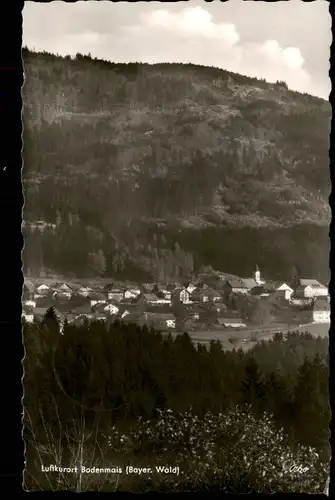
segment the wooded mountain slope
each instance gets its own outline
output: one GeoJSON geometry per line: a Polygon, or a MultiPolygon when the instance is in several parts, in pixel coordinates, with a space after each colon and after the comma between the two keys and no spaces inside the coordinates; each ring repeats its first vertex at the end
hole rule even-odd
{"type": "MultiPolygon", "coordinates": [[[[104,272],[114,273],[136,267],[152,274],[153,267],[166,276],[177,275],[185,268],[187,273],[205,263],[239,274],[251,273],[256,257],[267,273],[287,273],[291,266],[324,278],[327,272],[330,177],[328,152],[331,108],[329,103],[310,95],[289,91],[283,82],[272,84],[214,68],[177,64],[115,64],[79,55],[74,59],[29,51],[23,49],[25,80],[23,89],[24,109],[24,156],[25,220],[44,220],[58,224],[56,233],[47,236],[55,249],[66,240],[62,247],[63,256],[43,258],[43,265],[67,272],[71,261],[80,260],[79,268],[72,271],[81,274],[87,267],[86,257],[90,253],[104,255],[104,272]],[[167,254],[181,238],[188,256],[166,266],[167,254]],[[79,257],[80,249],[87,255],[79,257]]],[[[31,255],[30,269],[42,266],[31,255]]]]}

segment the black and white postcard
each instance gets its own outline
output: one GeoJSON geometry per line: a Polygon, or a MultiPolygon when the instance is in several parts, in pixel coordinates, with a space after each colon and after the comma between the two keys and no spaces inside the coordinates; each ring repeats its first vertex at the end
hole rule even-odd
{"type": "Polygon", "coordinates": [[[23,259],[22,324],[25,355],[23,362],[23,437],[25,445],[24,487],[25,491],[180,492],[274,493],[279,492],[328,493],[330,464],[328,364],[330,316],[329,271],[330,179],[329,154],[331,119],[329,61],[332,36],[328,1],[250,2],[239,0],[207,3],[193,0],[174,3],[144,2],[26,2],[23,11],[22,59],[24,71],[22,123],[23,127],[23,259]]]}

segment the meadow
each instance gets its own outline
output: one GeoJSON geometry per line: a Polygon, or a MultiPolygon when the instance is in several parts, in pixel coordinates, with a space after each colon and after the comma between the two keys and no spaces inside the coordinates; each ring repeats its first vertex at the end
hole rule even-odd
{"type": "Polygon", "coordinates": [[[314,336],[324,338],[328,337],[330,325],[328,324],[321,324],[311,323],[313,324],[294,326],[282,324],[271,325],[267,327],[249,328],[238,329],[234,328],[227,328],[220,330],[195,330],[188,332],[193,342],[209,345],[212,340],[216,340],[220,341],[223,349],[230,350],[241,348],[244,350],[249,350],[259,342],[272,340],[274,335],[279,332],[286,334],[290,331],[295,331],[300,333],[304,333],[308,332],[314,336]]]}

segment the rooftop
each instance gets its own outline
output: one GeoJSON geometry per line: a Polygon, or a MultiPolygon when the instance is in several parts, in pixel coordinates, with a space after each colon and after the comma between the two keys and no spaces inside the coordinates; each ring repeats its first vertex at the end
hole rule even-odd
{"type": "Polygon", "coordinates": [[[169,313],[161,313],[157,312],[157,313],[150,312],[146,312],[145,314],[145,318],[151,320],[167,321],[176,319],[174,315],[169,313]]]}
{"type": "Polygon", "coordinates": [[[243,278],[242,280],[246,287],[250,289],[258,285],[254,278],[243,278]]]}
{"type": "Polygon", "coordinates": [[[318,280],[312,279],[300,279],[300,286],[304,287],[309,286],[313,288],[317,288],[322,287],[326,288],[325,285],[321,284],[318,280]]]}
{"type": "MultiPolygon", "coordinates": [[[[244,280],[240,279],[231,279],[226,282],[233,288],[247,288],[246,284],[245,284],[244,280]]],[[[255,284],[256,286],[256,281],[255,284]]]]}

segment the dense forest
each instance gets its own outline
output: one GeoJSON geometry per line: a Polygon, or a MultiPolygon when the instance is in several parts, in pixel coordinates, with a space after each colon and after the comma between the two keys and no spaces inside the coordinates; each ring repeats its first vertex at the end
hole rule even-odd
{"type": "Polygon", "coordinates": [[[255,255],[265,274],[285,278],[293,265],[304,275],[312,275],[324,281],[328,279],[328,226],[330,218],[328,199],[330,188],[328,151],[331,110],[329,103],[321,99],[289,90],[283,82],[272,84],[214,68],[179,64],[114,64],[78,54],[75,58],[33,52],[23,49],[25,83],[23,88],[24,114],[23,178],[25,199],[24,221],[44,221],[57,226],[38,235],[25,228],[26,244],[24,258],[25,272],[37,275],[44,270],[81,276],[89,274],[124,277],[128,279],[173,278],[190,274],[203,265],[211,265],[217,269],[248,276],[254,267],[255,255]]]}
{"type": "Polygon", "coordinates": [[[75,326],[65,323],[63,335],[59,334],[59,323],[51,307],[43,321],[23,325],[26,355],[24,361],[24,385],[26,460],[25,482],[28,489],[51,488],[85,489],[81,474],[66,478],[59,474],[41,475],[40,464],[89,464],[96,467],[154,464],[178,464],[184,472],[178,477],[143,477],[131,478],[122,474],[118,485],[108,475],[103,488],[144,490],[157,488],[180,491],[184,489],[199,490],[214,487],[227,491],[248,492],[253,490],[321,492],[325,483],[329,456],[328,429],[330,417],[328,403],[328,340],[291,332],[285,341],[280,333],[271,341],[261,343],[246,353],[241,350],[223,351],[219,342],[212,342],[209,347],[194,345],[188,335],[163,335],[156,331],[115,322],[107,328],[103,323],[95,322],[75,326]],[[284,469],[293,465],[302,466],[307,473],[294,473],[284,469]]]}

